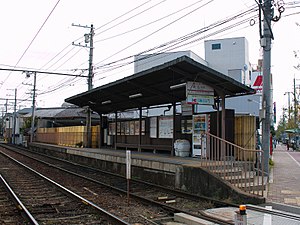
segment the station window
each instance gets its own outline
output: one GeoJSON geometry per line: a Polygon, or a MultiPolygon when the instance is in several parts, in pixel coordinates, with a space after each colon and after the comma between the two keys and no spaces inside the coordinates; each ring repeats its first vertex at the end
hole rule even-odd
{"type": "Polygon", "coordinates": [[[216,44],[212,44],[212,50],[216,50],[221,49],[221,43],[214,43],[216,44]]]}

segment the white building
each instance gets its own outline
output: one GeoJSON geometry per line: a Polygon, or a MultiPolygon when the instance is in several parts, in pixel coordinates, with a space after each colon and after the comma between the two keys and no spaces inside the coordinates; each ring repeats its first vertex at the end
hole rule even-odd
{"type": "Polygon", "coordinates": [[[164,63],[167,62],[171,61],[182,56],[187,56],[192,59],[208,67],[208,63],[200,57],[191,51],[179,51],[177,52],[170,52],[153,54],[139,55],[135,56],[134,59],[134,73],[137,73],[151,68],[164,63]]]}
{"type": "Polygon", "coordinates": [[[249,53],[248,42],[246,38],[242,37],[238,37],[236,38],[229,38],[225,39],[209,40],[205,41],[205,60],[208,64],[208,66],[240,82],[257,90],[257,94],[253,95],[236,97],[226,99],[226,108],[234,109],[236,114],[248,114],[252,115],[259,116],[260,111],[261,107],[262,79],[260,72],[252,72],[251,64],[249,61],[249,53]]]}
{"type": "MultiPolygon", "coordinates": [[[[226,108],[230,109],[234,109],[236,114],[247,114],[259,116],[261,105],[261,94],[262,82],[259,86],[255,87],[254,84],[257,84],[256,80],[260,73],[252,73],[251,63],[249,61],[249,52],[247,39],[243,37],[237,37],[235,38],[231,38],[211,40],[205,41],[205,59],[202,59],[201,57],[190,51],[184,51],[164,53],[144,55],[135,56],[134,72],[137,73],[142,71],[175,59],[184,55],[189,57],[198,62],[213,69],[231,77],[239,82],[258,90],[257,94],[230,98],[226,99],[226,108]]],[[[211,106],[198,105],[195,112],[204,112],[215,111],[211,106]]]]}
{"type": "Polygon", "coordinates": [[[251,77],[251,69],[249,61],[248,41],[243,37],[239,37],[237,38],[232,38],[213,40],[209,40],[205,41],[205,61],[208,62],[208,66],[246,85],[250,85],[251,77]]]}

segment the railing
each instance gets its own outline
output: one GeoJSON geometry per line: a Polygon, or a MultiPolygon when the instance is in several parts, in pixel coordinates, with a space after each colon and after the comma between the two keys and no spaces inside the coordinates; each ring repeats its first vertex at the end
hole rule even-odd
{"type": "Polygon", "coordinates": [[[246,149],[234,144],[227,141],[209,133],[205,133],[201,140],[206,140],[206,150],[201,155],[203,159],[201,162],[203,167],[242,190],[255,195],[262,196],[264,195],[265,183],[263,165],[263,150],[246,149]]]}

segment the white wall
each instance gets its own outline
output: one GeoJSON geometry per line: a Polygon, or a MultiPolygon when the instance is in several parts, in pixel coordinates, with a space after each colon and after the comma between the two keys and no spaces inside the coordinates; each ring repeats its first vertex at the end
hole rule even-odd
{"type": "Polygon", "coordinates": [[[238,81],[246,85],[250,85],[249,73],[250,67],[249,59],[248,42],[245,37],[240,37],[236,38],[229,38],[225,39],[209,40],[205,41],[205,59],[208,63],[208,66],[224,74],[229,76],[238,81]],[[220,49],[212,49],[213,44],[220,44],[220,49]]]}
{"type": "Polygon", "coordinates": [[[139,55],[134,57],[135,62],[134,63],[134,73],[137,73],[151,68],[165,63],[171,61],[175,59],[183,56],[187,56],[196,61],[202,64],[208,66],[207,62],[197,55],[191,51],[179,51],[177,52],[170,52],[157,54],[139,55]]]}
{"type": "Polygon", "coordinates": [[[248,95],[230,98],[227,98],[225,104],[226,109],[234,109],[236,114],[248,114],[253,115],[258,117],[259,115],[259,111],[261,108],[261,94],[256,94],[254,95],[248,95]]]}

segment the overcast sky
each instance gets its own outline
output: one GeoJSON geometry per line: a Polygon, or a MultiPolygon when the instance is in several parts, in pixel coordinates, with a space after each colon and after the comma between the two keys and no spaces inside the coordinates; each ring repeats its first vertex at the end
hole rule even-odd
{"type": "MultiPolygon", "coordinates": [[[[255,0],[185,0],[112,0],[108,1],[90,0],[79,1],[67,0],[13,0],[7,1],[1,0],[0,15],[1,30],[0,43],[0,68],[22,69],[29,68],[36,70],[82,75],[87,76],[89,49],[72,45],[72,42],[84,44],[83,34],[90,32],[89,28],[72,27],[72,23],[90,26],[92,23],[95,27],[94,46],[94,88],[123,77],[133,74],[132,56],[154,48],[155,50],[148,52],[190,50],[204,58],[204,40],[235,37],[246,37],[249,43],[250,62],[255,65],[258,59],[262,58],[259,42],[258,11],[248,11],[244,17],[233,19],[221,26],[216,27],[205,32],[199,32],[195,37],[184,42],[177,40],[177,46],[166,45],[166,48],[155,48],[183,36],[210,26],[217,22],[223,21],[233,16],[257,7],[255,0]],[[234,24],[242,20],[241,25],[234,24]]],[[[300,25],[300,1],[277,1],[285,3],[285,10],[280,20],[272,25],[274,36],[272,47],[271,69],[274,83],[274,100],[277,104],[277,119],[282,115],[281,109],[288,105],[288,97],[284,93],[293,90],[293,79],[296,78],[296,84],[300,86],[300,72],[294,68],[300,61],[294,57],[294,51],[300,51],[300,25]]],[[[86,91],[88,87],[86,79],[69,76],[37,74],[37,107],[50,107],[61,106],[65,98],[86,91]]],[[[30,92],[33,82],[33,76],[26,79],[22,72],[0,71],[0,99],[14,98],[14,89],[17,88],[17,98],[29,101],[19,102],[17,108],[31,107],[31,97],[30,92]]],[[[2,111],[5,100],[0,100],[2,111]]]]}

